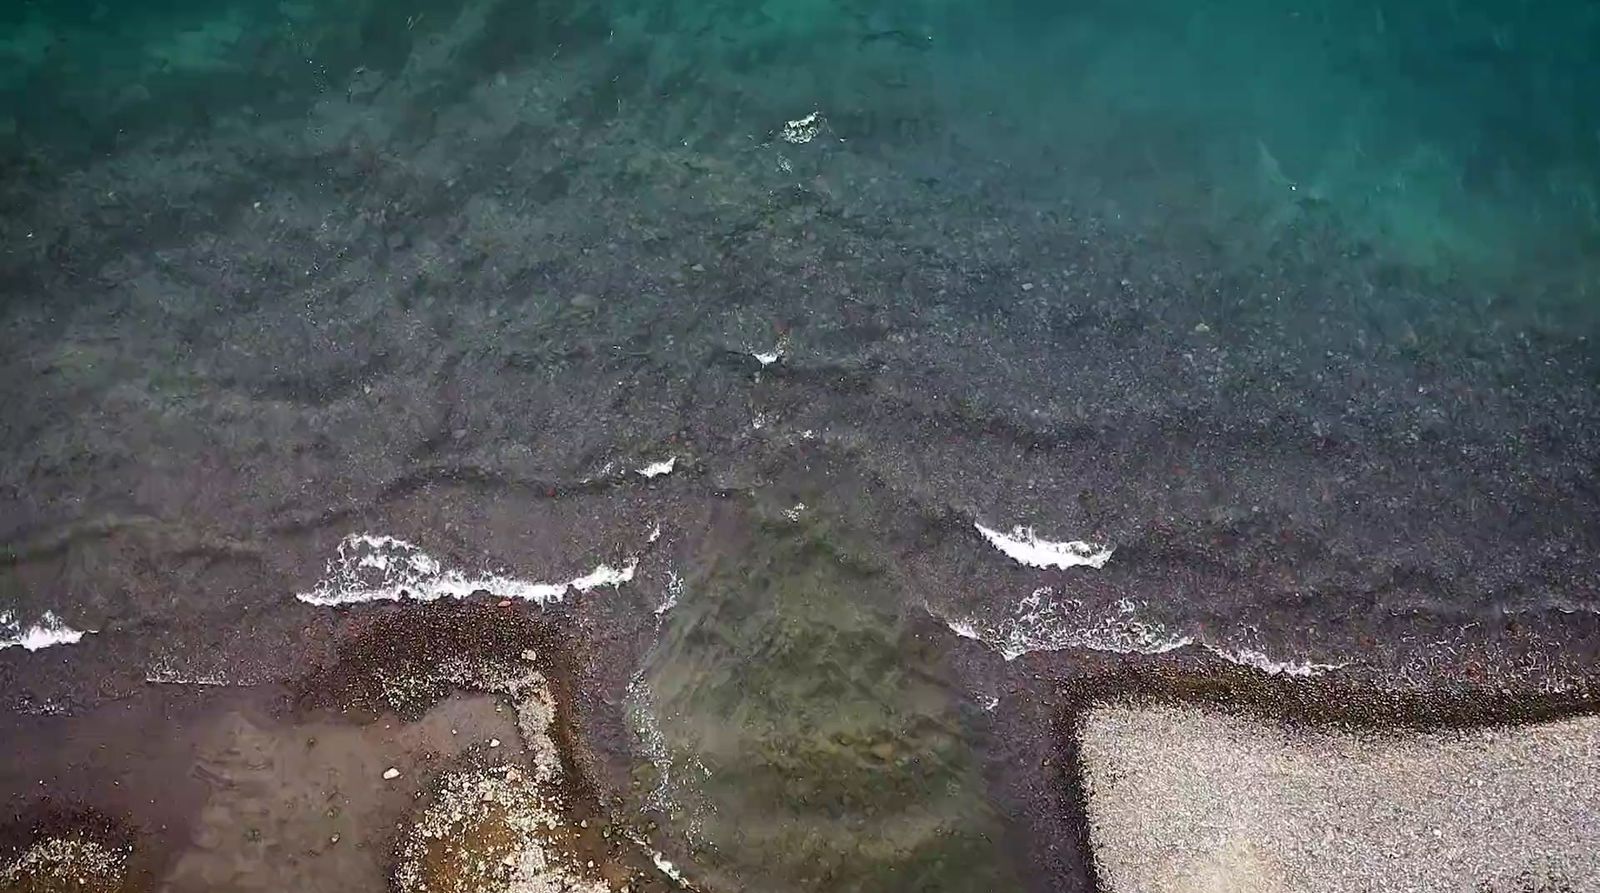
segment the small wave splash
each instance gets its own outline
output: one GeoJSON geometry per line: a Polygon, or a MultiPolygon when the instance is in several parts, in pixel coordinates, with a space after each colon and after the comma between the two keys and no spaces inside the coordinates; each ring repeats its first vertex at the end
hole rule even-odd
{"type": "Polygon", "coordinates": [[[1006,615],[995,621],[941,617],[930,605],[929,612],[943,621],[955,634],[981,642],[996,651],[1008,662],[1032,652],[1077,649],[1124,654],[1157,655],[1196,645],[1231,663],[1256,669],[1270,676],[1285,675],[1310,678],[1343,667],[1346,663],[1325,663],[1302,659],[1279,660],[1257,647],[1217,644],[1177,631],[1144,616],[1143,607],[1130,599],[1119,600],[1111,613],[1097,613],[1087,609],[1080,600],[1058,597],[1053,587],[1039,587],[1020,600],[1006,615]]]}
{"type": "Polygon", "coordinates": [[[30,652],[58,645],[79,643],[85,634],[93,634],[96,630],[80,630],[72,628],[51,611],[45,611],[37,622],[24,627],[12,612],[0,612],[0,650],[19,646],[30,652]]]}
{"type": "Polygon", "coordinates": [[[312,605],[333,606],[406,599],[428,602],[446,598],[461,599],[480,592],[496,597],[545,604],[563,599],[569,591],[585,592],[604,586],[617,587],[632,580],[637,567],[637,558],[620,568],[602,563],[588,573],[563,582],[535,582],[495,573],[470,574],[444,565],[414,544],[394,537],[362,533],[347,535],[327,564],[324,578],[311,590],[297,595],[298,600],[312,605]]]}

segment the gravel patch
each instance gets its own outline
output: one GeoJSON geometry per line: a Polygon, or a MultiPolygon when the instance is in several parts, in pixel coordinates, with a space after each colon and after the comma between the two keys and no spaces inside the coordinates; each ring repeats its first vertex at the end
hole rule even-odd
{"type": "Polygon", "coordinates": [[[1114,893],[1137,891],[1343,891],[1380,888],[1397,891],[1600,890],[1600,717],[1583,717],[1527,726],[1432,732],[1312,730],[1194,708],[1169,706],[1105,706],[1086,713],[1078,732],[1093,852],[1103,888],[1114,893]]]}
{"type": "Polygon", "coordinates": [[[504,764],[447,775],[433,799],[401,839],[393,889],[407,893],[605,893],[609,888],[603,880],[584,876],[582,870],[561,860],[562,845],[549,845],[565,836],[563,810],[541,793],[539,785],[519,766],[504,764]]]}
{"type": "Polygon", "coordinates": [[[120,890],[123,884],[129,852],[127,848],[112,848],[93,840],[57,837],[47,837],[34,843],[0,868],[0,888],[21,893],[35,891],[70,890],[87,892],[120,890]]]}

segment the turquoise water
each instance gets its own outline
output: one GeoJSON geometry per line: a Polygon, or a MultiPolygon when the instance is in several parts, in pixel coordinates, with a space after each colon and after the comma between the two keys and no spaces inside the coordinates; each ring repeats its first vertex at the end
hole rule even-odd
{"type": "MultiPolygon", "coordinates": [[[[824,138],[854,141],[956,188],[1002,179],[1036,200],[1058,202],[1165,240],[1190,239],[1254,257],[1308,240],[1333,240],[1318,250],[1375,252],[1439,282],[1491,279],[1569,306],[1593,289],[1600,228],[1599,10],[1586,3],[1404,2],[1121,2],[980,4],[947,0],[889,3],[795,0],[762,3],[623,0],[598,4],[561,2],[474,4],[493,26],[492,36],[445,48],[461,83],[512,68],[581,57],[593,116],[646,120],[664,145],[737,148],[742,141],[770,139],[783,122],[820,111],[824,138]]],[[[462,4],[427,0],[387,3],[18,3],[0,14],[0,134],[13,161],[81,157],[147,133],[180,133],[218,117],[289,114],[321,93],[344,91],[361,71],[397,71],[417,46],[444,40],[462,4]]]]}

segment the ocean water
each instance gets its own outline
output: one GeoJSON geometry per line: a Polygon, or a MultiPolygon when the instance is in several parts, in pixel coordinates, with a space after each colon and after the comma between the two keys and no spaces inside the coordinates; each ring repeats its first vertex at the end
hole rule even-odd
{"type": "Polygon", "coordinates": [[[1531,290],[1590,294],[1600,214],[1596,183],[1596,13],[1589,4],[1426,3],[1233,3],[1203,7],[1183,3],[977,4],[932,0],[905,3],[777,2],[759,4],[659,2],[513,4],[477,10],[494,32],[444,47],[462,4],[173,3],[18,3],[5,12],[3,135],[14,163],[37,153],[81,158],[142,135],[183,130],[231,116],[293,114],[320,95],[347,90],[358,73],[392,75],[422,47],[438,46],[457,89],[507,69],[570,55],[591,63],[584,116],[646,122],[661,144],[703,147],[773,139],[784,122],[819,112],[821,140],[852,140],[905,161],[918,176],[951,181],[955,189],[994,178],[1159,239],[1191,238],[1249,254],[1323,237],[1446,282],[1490,277],[1531,290]]]}
{"type": "MultiPolygon", "coordinates": [[[[1592,698],[1600,656],[1600,7],[1592,3],[930,0],[283,0],[279,2],[16,0],[0,13],[0,696],[16,714],[87,716],[156,685],[268,688],[305,676],[347,629],[398,605],[478,600],[564,623],[587,662],[575,709],[593,739],[595,783],[697,890],[1095,889],[1057,746],[1067,705],[1133,676],[1346,686],[1360,697],[1465,697],[1497,717],[1522,698],[1592,698]]],[[[8,822],[33,799],[8,788],[8,822]]]]}

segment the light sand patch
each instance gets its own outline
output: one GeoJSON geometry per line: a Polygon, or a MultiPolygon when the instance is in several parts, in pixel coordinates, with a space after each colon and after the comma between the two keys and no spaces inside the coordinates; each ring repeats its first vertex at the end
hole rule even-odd
{"type": "Polygon", "coordinates": [[[1586,717],[1519,727],[1431,733],[1310,731],[1193,708],[1105,706],[1088,712],[1078,731],[1094,856],[1102,883],[1110,893],[1222,893],[1345,893],[1353,890],[1448,891],[1600,890],[1600,718],[1586,717]]]}

